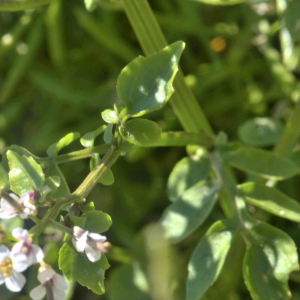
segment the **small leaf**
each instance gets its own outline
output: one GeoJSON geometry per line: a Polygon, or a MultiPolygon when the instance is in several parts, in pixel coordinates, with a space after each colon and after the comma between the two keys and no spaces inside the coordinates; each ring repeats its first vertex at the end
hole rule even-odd
{"type": "Polygon", "coordinates": [[[104,125],[100,127],[97,130],[87,133],[81,137],[80,142],[84,147],[91,148],[94,146],[94,141],[96,138],[98,136],[104,132],[107,126],[104,125]]]}
{"type": "Polygon", "coordinates": [[[104,134],[103,138],[105,143],[107,144],[111,144],[113,140],[113,135],[112,131],[113,127],[113,124],[108,124],[108,125],[104,133],[104,134]]]}
{"type": "Polygon", "coordinates": [[[176,199],[182,195],[184,191],[188,189],[194,185],[198,182],[204,180],[208,177],[210,170],[210,163],[207,158],[203,157],[196,161],[188,157],[185,157],[176,164],[169,177],[167,186],[168,188],[168,194],[171,201],[176,201],[176,199]]]}
{"type": "Polygon", "coordinates": [[[135,59],[124,68],[118,78],[117,85],[117,92],[119,97],[126,106],[128,110],[128,115],[133,116],[139,114],[148,112],[152,110],[161,108],[165,104],[172,94],[174,90],[172,84],[178,69],[178,62],[185,45],[182,41],[178,41],[158,52],[146,57],[141,56],[135,59]]]}
{"type": "Polygon", "coordinates": [[[16,153],[10,150],[7,153],[7,157],[9,161],[9,165],[10,169],[9,175],[11,190],[20,196],[25,193],[35,190],[42,190],[44,183],[45,177],[41,167],[35,161],[32,157],[20,156],[16,153]]]}
{"type": "Polygon", "coordinates": [[[85,217],[80,217],[70,214],[69,213],[69,218],[75,227],[76,226],[77,226],[83,229],[85,227],[86,219],[85,217]]]}
{"type": "Polygon", "coordinates": [[[99,295],[103,294],[105,292],[104,281],[104,271],[109,268],[108,261],[103,253],[99,261],[93,262],[89,261],[85,253],[79,253],[74,247],[71,242],[68,242],[63,245],[59,252],[59,267],[63,272],[67,279],[72,282],[77,281],[82,285],[90,289],[95,293],[99,295]]]}
{"type": "Polygon", "coordinates": [[[114,103],[114,110],[117,116],[119,116],[119,115],[124,108],[125,107],[116,103],[115,105],[114,103]]]}
{"type": "Polygon", "coordinates": [[[205,292],[216,280],[223,266],[226,257],[237,229],[232,220],[221,220],[213,224],[197,246],[193,253],[188,266],[189,273],[187,283],[187,295],[186,300],[198,300],[205,292]]]}
{"type": "Polygon", "coordinates": [[[284,232],[265,223],[261,222],[254,226],[250,231],[252,238],[251,246],[247,250],[244,260],[244,276],[245,282],[251,294],[253,300],[275,300],[290,299],[290,294],[287,283],[290,272],[298,268],[298,260],[296,247],[292,239],[284,232]]]}
{"type": "Polygon", "coordinates": [[[165,236],[175,242],[179,242],[188,236],[193,232],[205,221],[215,204],[219,194],[221,187],[218,181],[214,180],[209,182],[201,181],[187,190],[173,203],[167,207],[163,214],[161,222],[162,225],[165,230],[165,236]]]}
{"type": "Polygon", "coordinates": [[[95,233],[101,233],[107,231],[110,226],[111,226],[112,222],[110,217],[108,214],[98,211],[89,211],[81,216],[86,218],[86,221],[84,229],[95,233]]]}
{"type": "Polygon", "coordinates": [[[109,109],[104,110],[101,114],[101,115],[103,119],[106,123],[116,124],[120,122],[119,121],[118,117],[116,113],[116,111],[109,109]]]}
{"type": "Polygon", "coordinates": [[[46,178],[45,182],[45,186],[48,186],[49,187],[51,191],[48,194],[48,196],[50,196],[54,194],[60,185],[61,181],[61,178],[58,176],[51,176],[47,178],[46,178]]]}
{"type": "Polygon", "coordinates": [[[288,219],[296,222],[300,222],[300,204],[274,188],[266,186],[267,185],[252,182],[248,182],[243,184],[238,187],[239,195],[247,202],[251,204],[261,208],[280,217],[288,219]]]}
{"type": "Polygon", "coordinates": [[[261,177],[274,179],[281,180],[291,177],[299,173],[300,169],[289,159],[277,156],[271,152],[259,149],[241,146],[233,150],[225,151],[221,154],[225,162],[234,167],[241,170],[261,176],[261,177]]]}
{"type": "MultiPolygon", "coordinates": [[[[112,169],[108,169],[104,174],[99,180],[98,182],[104,185],[112,185],[114,182],[114,176],[111,170],[112,169]]],[[[91,158],[90,165],[90,170],[93,170],[98,164],[99,166],[100,160],[101,162],[100,156],[99,154],[93,154],[91,158]]]]}
{"type": "Polygon", "coordinates": [[[196,1],[204,3],[210,5],[234,5],[242,3],[249,1],[250,0],[194,0],[196,1]]]}
{"type": "Polygon", "coordinates": [[[64,197],[71,194],[71,193],[65,178],[62,172],[58,166],[59,165],[54,164],[50,166],[49,166],[46,172],[46,176],[48,177],[59,176],[61,181],[59,186],[57,189],[52,195],[53,198],[57,198],[64,197]]]}
{"type": "Polygon", "coordinates": [[[86,213],[91,211],[95,211],[95,207],[93,202],[90,202],[90,203],[83,205],[82,204],[80,208],[82,212],[82,213],[86,213]]]}
{"type": "Polygon", "coordinates": [[[72,142],[80,137],[80,134],[78,133],[69,133],[58,141],[58,142],[51,145],[47,150],[47,154],[52,157],[56,157],[60,150],[72,143],[72,142]]]}
{"type": "Polygon", "coordinates": [[[278,140],[281,135],[284,128],[283,123],[279,120],[273,120],[269,118],[255,118],[248,121],[239,127],[238,134],[242,142],[249,146],[261,146],[261,147],[274,145],[278,140]]]}
{"type": "Polygon", "coordinates": [[[128,142],[136,145],[147,146],[151,146],[151,145],[159,140],[161,136],[161,128],[154,122],[149,120],[143,119],[133,119],[125,123],[123,127],[121,125],[119,128],[120,133],[124,139],[128,142]]]}

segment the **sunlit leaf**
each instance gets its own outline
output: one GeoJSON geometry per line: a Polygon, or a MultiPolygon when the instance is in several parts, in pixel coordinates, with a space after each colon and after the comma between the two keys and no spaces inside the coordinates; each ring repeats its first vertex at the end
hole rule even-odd
{"type": "Polygon", "coordinates": [[[9,161],[9,165],[10,169],[9,176],[11,190],[20,196],[25,193],[35,190],[41,190],[44,184],[45,177],[41,167],[36,162],[32,157],[20,156],[16,153],[10,150],[7,153],[7,157],[9,161]]]}
{"type": "Polygon", "coordinates": [[[285,233],[265,223],[261,222],[253,227],[250,231],[251,236],[250,245],[247,250],[244,260],[244,278],[253,300],[275,300],[290,299],[291,295],[287,283],[290,272],[298,268],[298,260],[296,246],[292,239],[285,233]]]}
{"type": "Polygon", "coordinates": [[[124,68],[118,78],[117,85],[117,91],[120,98],[126,106],[128,110],[128,115],[132,116],[150,111],[161,107],[165,104],[172,94],[174,90],[172,84],[178,69],[178,64],[180,57],[185,45],[182,41],[178,41],[158,52],[146,57],[141,56],[135,59],[124,68]]]}
{"type": "Polygon", "coordinates": [[[221,186],[216,180],[208,182],[201,181],[187,190],[173,203],[167,207],[163,214],[161,221],[163,227],[165,231],[166,237],[170,239],[174,242],[178,242],[189,236],[194,231],[203,223],[210,213],[218,197],[221,186]]]}
{"type": "Polygon", "coordinates": [[[191,187],[198,182],[207,178],[209,174],[210,168],[210,163],[208,159],[202,156],[199,160],[194,160],[188,157],[185,157],[176,164],[169,177],[167,186],[168,188],[168,195],[171,201],[176,201],[177,198],[181,196],[184,191],[191,187]]]}
{"type": "Polygon", "coordinates": [[[124,126],[119,126],[119,131],[123,138],[128,142],[136,145],[149,146],[156,142],[160,140],[161,134],[161,128],[154,122],[149,120],[143,119],[132,119],[125,123],[124,126]]]}
{"type": "Polygon", "coordinates": [[[104,134],[103,139],[106,144],[111,144],[113,140],[113,135],[112,131],[113,127],[113,124],[108,124],[108,125],[105,130],[104,134]]]}
{"type": "Polygon", "coordinates": [[[115,110],[107,109],[105,110],[101,113],[102,119],[107,123],[117,124],[119,121],[118,116],[115,110]]]}
{"type": "Polygon", "coordinates": [[[222,220],[213,224],[197,246],[193,253],[188,266],[189,273],[187,283],[187,293],[186,300],[199,300],[205,292],[216,280],[223,266],[227,254],[230,248],[232,241],[237,229],[232,220],[222,220]]]}
{"type": "Polygon", "coordinates": [[[99,135],[105,131],[106,127],[107,126],[103,125],[96,130],[85,134],[81,137],[80,142],[83,146],[89,148],[94,146],[94,141],[98,135],[99,135]]]}
{"type": "Polygon", "coordinates": [[[100,211],[91,211],[86,213],[85,213],[81,216],[85,218],[86,218],[85,226],[84,229],[95,233],[101,233],[107,231],[109,227],[110,227],[112,223],[111,219],[109,215],[100,211]]]}
{"type": "Polygon", "coordinates": [[[285,195],[275,188],[269,187],[263,184],[251,182],[248,182],[243,184],[238,187],[239,195],[247,202],[263,209],[278,216],[297,222],[300,222],[300,204],[294,200],[285,195]]]}
{"type": "Polygon", "coordinates": [[[275,144],[278,140],[282,133],[284,126],[280,120],[273,120],[269,118],[255,118],[248,121],[239,127],[238,132],[240,138],[242,142],[249,146],[270,146],[275,144]]]}
{"type": "Polygon", "coordinates": [[[80,137],[80,134],[78,133],[69,133],[58,141],[58,142],[51,145],[47,150],[47,154],[50,156],[54,157],[58,154],[60,150],[72,143],[72,142],[80,137]]]}

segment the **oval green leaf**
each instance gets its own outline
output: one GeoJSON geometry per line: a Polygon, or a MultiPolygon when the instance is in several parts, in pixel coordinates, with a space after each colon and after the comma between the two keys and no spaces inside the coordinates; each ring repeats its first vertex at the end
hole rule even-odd
{"type": "Polygon", "coordinates": [[[44,184],[45,178],[44,174],[40,165],[36,163],[36,162],[32,157],[20,156],[16,153],[10,150],[7,153],[7,159],[8,157],[10,171],[9,174],[9,178],[11,190],[20,196],[25,193],[35,190],[42,190],[44,184]]]}
{"type": "Polygon", "coordinates": [[[251,245],[248,249],[245,256],[243,269],[244,271],[244,280],[251,294],[253,300],[275,300],[290,299],[291,295],[287,283],[290,272],[298,268],[298,258],[295,244],[291,238],[284,232],[265,223],[259,223],[249,231],[252,237],[251,245]]]}
{"type": "Polygon", "coordinates": [[[221,153],[225,162],[234,167],[241,170],[266,178],[281,180],[291,177],[299,173],[300,169],[289,159],[277,156],[271,152],[259,149],[241,146],[231,151],[221,153]]]}
{"type": "Polygon", "coordinates": [[[255,118],[248,121],[239,127],[238,134],[242,142],[248,146],[255,146],[259,147],[272,146],[277,142],[283,131],[284,127],[280,120],[273,120],[269,118],[255,118]]]}
{"type": "Polygon", "coordinates": [[[58,141],[58,142],[51,145],[47,150],[48,157],[49,156],[54,157],[58,154],[60,150],[72,143],[72,142],[80,137],[80,134],[78,133],[69,133],[58,141]]]}
{"type": "Polygon", "coordinates": [[[208,158],[202,157],[198,160],[194,160],[188,157],[185,157],[176,164],[169,177],[167,186],[169,199],[172,201],[176,201],[176,199],[182,195],[184,191],[188,189],[194,185],[198,182],[204,180],[208,177],[210,170],[210,162],[208,158]]]}
{"type": "Polygon", "coordinates": [[[150,111],[161,107],[165,104],[172,94],[174,90],[172,84],[178,69],[178,63],[183,50],[185,46],[184,42],[178,41],[158,52],[146,57],[141,56],[135,59],[124,68],[118,78],[117,85],[117,92],[119,97],[126,106],[128,110],[128,115],[132,116],[150,111]]]}
{"type": "Polygon", "coordinates": [[[105,130],[104,134],[103,139],[106,144],[111,144],[113,140],[113,135],[112,131],[113,127],[113,124],[108,124],[108,125],[105,130]]]}
{"type": "Polygon", "coordinates": [[[234,237],[237,229],[234,223],[230,219],[218,221],[212,225],[195,249],[189,262],[188,269],[189,273],[187,281],[187,293],[186,300],[199,300],[205,292],[216,280],[222,268],[234,237]]]}
{"type": "Polygon", "coordinates": [[[143,146],[150,146],[161,138],[161,128],[154,122],[149,120],[143,119],[133,119],[125,123],[123,127],[121,126],[119,127],[119,131],[122,137],[128,142],[132,144],[143,146]]]}
{"type": "Polygon", "coordinates": [[[207,182],[203,180],[187,190],[173,203],[164,211],[161,221],[161,223],[165,231],[165,237],[174,242],[179,242],[181,241],[195,231],[207,218],[214,206],[218,198],[219,192],[221,188],[220,184],[215,180],[207,182]]]}
{"type": "Polygon", "coordinates": [[[97,130],[87,133],[81,137],[80,142],[84,147],[91,148],[94,146],[94,142],[95,138],[105,131],[105,130],[107,126],[104,125],[100,127],[97,130]]]}
{"type": "Polygon", "coordinates": [[[251,204],[267,211],[280,217],[288,219],[296,222],[300,222],[300,204],[294,200],[290,198],[273,187],[269,187],[263,184],[252,182],[247,183],[243,184],[238,187],[239,195],[247,202],[251,204]]]}
{"type": "Polygon", "coordinates": [[[82,217],[86,218],[86,221],[84,229],[94,233],[101,233],[107,231],[110,226],[111,226],[112,222],[112,221],[109,215],[100,211],[91,211],[82,215],[82,217]]]}
{"type": "Polygon", "coordinates": [[[63,272],[67,279],[72,282],[77,281],[82,285],[90,289],[95,293],[99,295],[103,294],[105,292],[104,281],[104,271],[109,268],[108,261],[103,253],[99,261],[93,262],[89,261],[85,253],[79,253],[74,247],[71,242],[68,242],[63,245],[59,252],[59,267],[63,272]]]}
{"type": "Polygon", "coordinates": [[[101,114],[101,115],[103,119],[106,123],[117,124],[119,122],[118,115],[117,117],[116,111],[109,109],[104,110],[101,114]]]}

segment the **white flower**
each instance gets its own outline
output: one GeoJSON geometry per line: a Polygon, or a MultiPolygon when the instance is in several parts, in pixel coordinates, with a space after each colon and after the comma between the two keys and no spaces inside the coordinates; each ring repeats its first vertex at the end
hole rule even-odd
{"type": "Polygon", "coordinates": [[[13,292],[19,292],[23,287],[26,281],[25,276],[19,273],[27,269],[28,264],[27,263],[27,258],[25,254],[20,252],[14,253],[10,252],[8,248],[4,245],[0,245],[0,284],[4,283],[9,290],[13,292]]]}
{"type": "Polygon", "coordinates": [[[9,196],[14,200],[20,204],[23,208],[24,209],[22,213],[16,211],[14,207],[9,204],[10,203],[3,198],[1,198],[0,218],[4,219],[8,219],[14,217],[18,215],[23,219],[29,218],[31,216],[35,215],[37,211],[35,206],[31,203],[30,202],[30,197],[29,193],[27,193],[23,194],[20,199],[16,194],[10,193],[9,196]]]}
{"type": "Polygon", "coordinates": [[[64,300],[65,298],[65,292],[68,288],[68,287],[63,277],[55,272],[53,269],[49,269],[47,268],[38,274],[38,279],[41,283],[42,284],[38,286],[33,289],[30,293],[30,297],[34,300],[39,300],[43,299],[46,294],[46,286],[48,286],[48,288],[52,288],[53,294],[53,299],[56,300],[64,300]]]}
{"type": "Polygon", "coordinates": [[[77,226],[76,225],[73,229],[73,236],[72,241],[74,246],[78,252],[85,252],[88,258],[91,262],[95,262],[99,260],[100,260],[102,252],[106,253],[107,251],[106,245],[103,243],[106,241],[106,237],[99,234],[93,233],[89,233],[89,231],[86,231],[77,226]]]}
{"type": "Polygon", "coordinates": [[[33,264],[41,262],[41,260],[45,257],[41,248],[37,246],[32,244],[32,240],[29,236],[29,234],[27,230],[20,228],[15,228],[12,232],[12,234],[15,238],[19,240],[19,242],[13,246],[12,251],[12,253],[22,252],[23,253],[27,256],[27,261],[29,267],[33,264]]]}

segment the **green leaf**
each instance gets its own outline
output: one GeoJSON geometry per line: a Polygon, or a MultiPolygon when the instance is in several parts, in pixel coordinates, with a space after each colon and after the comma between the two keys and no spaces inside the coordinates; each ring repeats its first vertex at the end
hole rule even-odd
{"type": "Polygon", "coordinates": [[[161,221],[162,226],[165,230],[165,236],[175,242],[179,242],[188,236],[198,228],[206,219],[216,203],[221,187],[217,180],[207,182],[205,181],[201,181],[184,192],[177,200],[177,201],[168,206],[164,212],[161,221]]]}
{"type": "Polygon", "coordinates": [[[62,172],[58,166],[59,165],[54,164],[50,166],[49,167],[46,171],[46,173],[45,173],[48,178],[48,176],[51,177],[56,176],[60,177],[61,181],[59,186],[55,192],[51,195],[53,198],[57,198],[64,197],[71,194],[71,193],[65,178],[62,172]]]}
{"type": "Polygon", "coordinates": [[[58,141],[58,142],[51,145],[47,150],[47,154],[52,157],[56,157],[60,150],[72,143],[72,142],[80,137],[80,134],[78,133],[69,133],[58,141]]]}
{"type": "Polygon", "coordinates": [[[184,42],[178,41],[158,52],[145,57],[140,56],[128,64],[122,71],[118,78],[117,85],[117,91],[118,95],[128,110],[128,115],[133,116],[139,114],[148,112],[152,110],[161,108],[168,100],[174,91],[172,84],[178,69],[178,63],[182,52],[185,46],[184,42]]]}
{"type": "Polygon", "coordinates": [[[47,186],[49,187],[51,191],[48,194],[48,196],[52,196],[56,191],[59,187],[61,182],[61,178],[58,176],[51,176],[47,178],[46,178],[45,182],[45,186],[47,186]]]}
{"type": "Polygon", "coordinates": [[[210,5],[234,5],[243,3],[249,1],[247,0],[193,0],[196,1],[200,2],[210,5]]]}
{"type": "Polygon", "coordinates": [[[237,229],[232,220],[221,220],[213,224],[197,246],[193,253],[188,266],[189,273],[187,283],[187,295],[186,300],[198,300],[205,292],[216,280],[221,270],[237,229]]]}
{"type": "Polygon", "coordinates": [[[76,226],[77,226],[83,229],[85,227],[86,219],[85,217],[80,217],[70,214],[69,213],[69,218],[75,227],[76,226]]]}
{"type": "Polygon", "coordinates": [[[98,135],[102,134],[105,130],[107,126],[103,125],[104,126],[100,126],[97,130],[87,133],[81,137],[80,142],[84,147],[91,148],[94,146],[94,141],[98,135]]]}
{"type": "Polygon", "coordinates": [[[111,219],[109,215],[100,211],[89,211],[81,216],[86,218],[86,221],[84,229],[94,233],[101,233],[107,231],[109,227],[110,227],[112,223],[111,219]]]}
{"type": "Polygon", "coordinates": [[[296,0],[291,0],[293,1],[286,1],[287,8],[285,9],[283,14],[284,22],[290,34],[295,41],[299,41],[300,39],[300,33],[299,16],[300,6],[300,2],[296,0]]]}
{"type": "MultiPolygon", "coordinates": [[[[104,185],[112,185],[114,182],[114,176],[112,171],[110,170],[112,169],[108,169],[104,174],[99,180],[98,182],[104,185]]],[[[93,154],[91,158],[90,165],[90,170],[93,170],[100,162],[101,161],[100,156],[99,154],[93,154]]]]}
{"type": "Polygon", "coordinates": [[[275,300],[290,299],[290,294],[287,283],[290,272],[298,268],[298,260],[296,247],[292,239],[284,232],[265,223],[259,223],[250,230],[250,233],[253,239],[250,246],[247,251],[244,260],[244,276],[245,282],[251,294],[253,300],[275,300]]]}
{"type": "Polygon", "coordinates": [[[119,119],[117,114],[116,111],[109,109],[105,109],[107,110],[104,110],[101,114],[102,117],[105,122],[108,123],[116,124],[119,123],[119,119]]]}
{"type": "Polygon", "coordinates": [[[184,191],[188,189],[194,185],[198,182],[204,180],[208,177],[210,170],[210,163],[208,159],[202,156],[199,160],[194,160],[188,157],[185,157],[176,164],[169,177],[167,186],[168,190],[168,194],[171,201],[176,201],[176,199],[182,195],[184,191]]]}
{"type": "Polygon", "coordinates": [[[234,167],[241,170],[266,178],[281,180],[291,177],[299,173],[300,169],[289,159],[277,156],[271,152],[259,149],[242,146],[226,152],[221,153],[222,156],[225,162],[234,167]]]}
{"type": "Polygon", "coordinates": [[[101,259],[95,262],[90,262],[87,257],[85,253],[79,253],[74,247],[71,242],[68,242],[63,245],[59,252],[59,267],[63,272],[67,279],[72,282],[77,281],[82,285],[90,289],[95,293],[99,295],[103,294],[105,292],[104,283],[104,271],[109,268],[108,262],[104,254],[102,254],[101,259]]]}
{"type": "Polygon", "coordinates": [[[159,140],[161,136],[161,128],[154,122],[149,120],[143,119],[134,119],[127,121],[124,125],[119,127],[119,131],[122,137],[128,142],[137,145],[146,146],[150,146],[159,140]]]}
{"type": "Polygon", "coordinates": [[[80,208],[82,212],[82,213],[86,213],[91,211],[95,211],[95,207],[93,202],[90,202],[90,203],[83,205],[82,204],[80,208]]]}
{"type": "Polygon", "coordinates": [[[16,153],[10,150],[7,153],[7,157],[9,161],[9,165],[10,169],[9,175],[11,190],[20,196],[25,193],[36,190],[42,190],[44,183],[45,177],[41,167],[35,161],[32,157],[20,156],[16,153]]]}
{"type": "Polygon", "coordinates": [[[248,121],[239,127],[238,134],[240,138],[243,143],[249,146],[255,146],[259,147],[272,146],[277,142],[283,131],[284,127],[280,120],[273,120],[269,118],[255,118],[248,121]]]}
{"type": "Polygon", "coordinates": [[[108,124],[108,125],[104,133],[104,134],[103,138],[105,143],[107,144],[111,144],[113,140],[113,135],[112,131],[113,127],[113,124],[108,124]]]}
{"type": "Polygon", "coordinates": [[[294,200],[290,198],[276,189],[259,183],[249,182],[244,184],[243,184],[238,187],[239,195],[247,202],[258,207],[276,215],[280,217],[288,219],[296,222],[300,222],[300,204],[294,200]]]}

